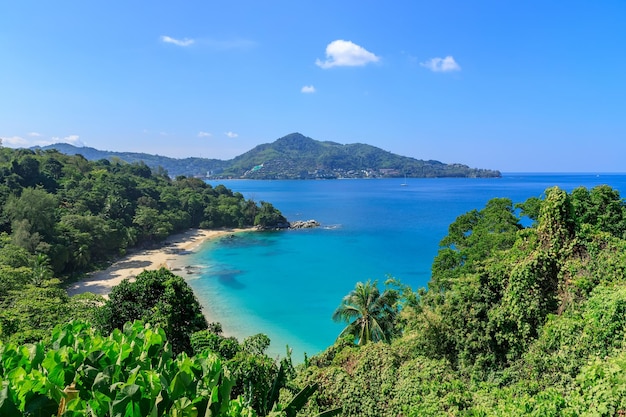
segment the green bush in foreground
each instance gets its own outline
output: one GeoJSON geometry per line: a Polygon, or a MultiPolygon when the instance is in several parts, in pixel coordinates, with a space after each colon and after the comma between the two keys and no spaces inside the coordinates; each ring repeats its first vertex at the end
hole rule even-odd
{"type": "MultiPolygon", "coordinates": [[[[54,328],[51,339],[34,344],[18,345],[0,343],[0,416],[14,417],[29,416],[48,417],[52,416],[129,417],[139,416],[214,417],[295,417],[317,389],[317,384],[308,384],[284,403],[278,401],[278,391],[272,394],[267,410],[258,415],[251,405],[251,399],[245,399],[241,396],[232,399],[235,378],[216,354],[207,349],[191,357],[184,352],[175,357],[163,329],[138,321],[126,323],[121,331],[117,328],[108,336],[103,336],[88,323],[76,321],[54,328]]],[[[330,417],[341,413],[340,407],[316,415],[319,417],[330,417]]]]}
{"type": "Polygon", "coordinates": [[[75,322],[56,327],[49,342],[18,346],[12,344],[0,345],[0,416],[38,415],[88,416],[255,416],[254,412],[240,399],[230,400],[230,392],[234,381],[223,367],[217,356],[209,351],[190,357],[184,353],[174,357],[163,330],[138,322],[125,324],[123,331],[115,330],[108,336],[102,336],[87,323],[75,322]]]}

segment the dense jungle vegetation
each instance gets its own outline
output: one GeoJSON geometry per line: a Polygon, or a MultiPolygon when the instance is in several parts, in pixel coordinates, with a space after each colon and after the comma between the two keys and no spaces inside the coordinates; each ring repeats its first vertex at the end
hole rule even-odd
{"type": "Polygon", "coordinates": [[[280,361],[266,355],[269,339],[261,333],[241,341],[223,335],[220,324],[207,322],[195,297],[183,279],[165,269],[147,271],[113,289],[108,300],[91,295],[68,297],[61,284],[68,277],[136,244],[155,241],[182,227],[237,225],[241,215],[253,224],[277,219],[282,216],[266,202],[258,206],[221,187],[212,188],[190,178],[169,179],[164,173],[151,174],[145,166],[88,161],[51,152],[1,151],[3,217],[0,246],[0,415],[5,416],[267,416],[521,416],[626,416],[626,204],[617,191],[607,186],[565,192],[558,188],[548,188],[543,196],[515,204],[504,198],[493,199],[483,208],[460,215],[442,240],[428,288],[414,290],[391,278],[384,283],[360,282],[339,304],[332,318],[347,324],[334,346],[294,367],[288,351],[280,361]],[[238,203],[229,206],[217,203],[226,200],[238,203]],[[80,262],[81,248],[89,256],[80,262]],[[199,207],[189,202],[201,199],[199,207]]]}
{"type": "Polygon", "coordinates": [[[222,186],[212,187],[200,179],[181,177],[171,180],[165,171],[157,170],[154,174],[144,163],[130,164],[105,160],[90,162],[81,156],[69,156],[53,151],[35,151],[0,148],[0,300],[0,341],[37,342],[58,323],[70,317],[89,318],[90,305],[98,302],[89,296],[68,297],[63,284],[84,272],[102,265],[134,248],[153,245],[173,233],[192,228],[209,228],[258,226],[268,227],[287,220],[268,202],[256,203],[222,186]]]}
{"type": "Polygon", "coordinates": [[[579,188],[569,194],[558,188],[546,189],[544,199],[532,198],[516,206],[508,199],[493,199],[484,208],[460,215],[450,227],[432,267],[432,278],[427,289],[414,291],[391,279],[383,293],[370,283],[360,283],[342,302],[335,315],[339,319],[347,317],[350,323],[344,332],[347,336],[319,355],[308,360],[296,379],[301,383],[318,382],[320,387],[310,406],[310,410],[341,405],[345,416],[617,416],[626,415],[626,208],[618,192],[606,185],[591,189],[579,188]]]}

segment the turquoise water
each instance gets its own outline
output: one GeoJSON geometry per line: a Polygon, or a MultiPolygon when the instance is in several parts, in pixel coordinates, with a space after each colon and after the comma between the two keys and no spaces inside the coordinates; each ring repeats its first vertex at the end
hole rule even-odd
{"type": "Polygon", "coordinates": [[[272,202],[290,221],[315,219],[322,223],[321,229],[246,233],[209,242],[184,261],[199,268],[198,273],[186,276],[211,319],[222,323],[225,333],[241,338],[260,332],[267,334],[272,341],[269,353],[283,356],[287,343],[294,351],[294,360],[301,361],[305,352],[309,355],[317,353],[333,343],[343,326],[331,321],[331,315],[341,300],[354,286],[357,281],[378,280],[381,284],[389,274],[416,288],[426,286],[430,276],[430,267],[440,241],[447,233],[447,227],[457,216],[470,210],[482,208],[490,198],[507,197],[518,203],[532,196],[541,196],[546,188],[557,185],[569,191],[578,186],[610,185],[621,191],[623,196],[626,191],[626,175],[595,175],[507,174],[499,179],[408,179],[405,187],[403,179],[306,181],[268,181],[234,180],[220,182],[249,198],[272,202]]]}

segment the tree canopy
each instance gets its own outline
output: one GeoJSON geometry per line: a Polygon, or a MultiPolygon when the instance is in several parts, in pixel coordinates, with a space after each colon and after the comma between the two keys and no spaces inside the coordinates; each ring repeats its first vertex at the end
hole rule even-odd
{"type": "MultiPolygon", "coordinates": [[[[221,185],[213,187],[198,179],[181,176],[171,179],[164,170],[152,170],[142,162],[131,164],[107,160],[89,161],[79,155],[69,156],[53,151],[0,148],[0,285],[0,340],[18,342],[36,342],[55,325],[75,317],[93,321],[94,307],[105,301],[93,295],[69,297],[63,288],[65,284],[86,272],[103,266],[130,250],[157,244],[171,234],[191,228],[226,228],[259,226],[269,228],[287,222],[281,213],[269,203],[258,204],[221,185]]],[[[174,332],[173,327],[189,326],[196,331],[193,321],[175,320],[180,311],[166,309],[163,304],[147,306],[140,314],[124,317],[128,320],[142,318],[148,311],[169,326],[170,337],[174,332]]],[[[176,350],[190,350],[189,342],[171,337],[176,350]]],[[[168,291],[183,291],[176,279],[169,277],[168,291]]],[[[176,300],[170,297],[168,308],[174,308],[176,300]]],[[[121,328],[124,322],[118,320],[114,326],[121,328]]],[[[191,290],[186,290],[185,297],[192,297],[191,290]]]]}
{"type": "Polygon", "coordinates": [[[16,150],[0,147],[0,230],[9,233],[13,243],[33,253],[41,253],[49,257],[54,274],[66,275],[90,269],[94,266],[126,252],[130,248],[159,242],[169,235],[192,227],[215,228],[249,227],[260,225],[267,228],[287,222],[279,211],[268,203],[260,205],[222,186],[213,187],[199,179],[180,176],[172,180],[164,170],[155,169],[155,173],[142,162],[133,163],[113,162],[106,160],[88,161],[80,155],[68,156],[53,150],[44,151],[16,150]]]}
{"type": "Polygon", "coordinates": [[[310,410],[341,404],[345,416],[437,416],[441,415],[498,416],[534,415],[538,416],[621,415],[626,411],[626,392],[623,387],[626,370],[626,291],[626,241],[625,237],[626,204],[617,191],[605,185],[591,189],[579,188],[569,193],[556,187],[547,189],[542,197],[515,204],[505,199],[491,199],[484,208],[461,215],[450,226],[448,235],[442,239],[439,252],[433,263],[432,278],[427,288],[414,292],[405,286],[399,294],[402,307],[394,322],[399,332],[387,343],[371,343],[361,346],[341,340],[324,352],[309,359],[298,380],[319,383],[320,389],[310,410]]]}
{"type": "Polygon", "coordinates": [[[340,305],[335,311],[332,317],[334,321],[343,321],[349,323],[340,334],[339,338],[349,336],[359,345],[363,345],[369,342],[389,341],[392,336],[397,309],[398,293],[392,289],[386,289],[381,293],[377,286],[377,282],[366,281],[366,283],[358,282],[354,290],[344,297],[340,305]]]}
{"type": "Polygon", "coordinates": [[[98,326],[105,332],[110,332],[116,328],[121,329],[125,323],[140,320],[164,329],[174,353],[186,352],[192,354],[190,335],[197,331],[207,329],[208,324],[201,310],[201,306],[190,287],[183,278],[174,274],[165,268],[154,271],[145,270],[133,280],[125,279],[113,288],[104,306],[100,309],[98,326]]]}
{"type": "Polygon", "coordinates": [[[87,160],[51,152],[0,149],[0,376],[0,415],[32,415],[35,409],[51,415],[125,415],[193,415],[211,410],[212,415],[263,415],[295,417],[301,407],[306,415],[334,416],[341,407],[344,416],[535,416],[624,415],[626,405],[626,204],[617,191],[606,186],[568,191],[549,187],[542,196],[516,203],[499,197],[483,207],[461,215],[451,224],[435,258],[428,287],[414,290],[396,281],[381,292],[375,281],[360,282],[341,302],[333,318],[347,322],[344,336],[323,352],[294,367],[290,359],[276,360],[265,354],[270,339],[260,333],[241,341],[223,335],[220,324],[207,323],[193,294],[183,279],[166,270],[145,272],[115,288],[108,301],[93,295],[69,297],[62,286],[64,280],[137,245],[147,245],[186,227],[235,227],[254,224],[268,225],[285,220],[269,202],[257,204],[222,186],[212,187],[195,178],[169,178],[161,171],[155,175],[146,165],[87,160]]]}

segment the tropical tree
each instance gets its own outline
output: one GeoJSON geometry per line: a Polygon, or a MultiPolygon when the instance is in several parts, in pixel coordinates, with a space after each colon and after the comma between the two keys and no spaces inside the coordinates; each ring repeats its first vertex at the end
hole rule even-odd
{"type": "Polygon", "coordinates": [[[260,209],[255,217],[254,224],[263,228],[269,228],[278,226],[278,225],[287,223],[286,218],[270,203],[261,200],[260,205],[260,209]]]}
{"type": "Polygon", "coordinates": [[[31,283],[34,285],[39,286],[45,281],[51,279],[53,276],[53,271],[50,265],[49,259],[46,255],[39,253],[41,254],[37,254],[31,262],[32,272],[33,270],[33,275],[31,283]]]}
{"type": "Polygon", "coordinates": [[[121,329],[126,322],[137,320],[159,326],[165,331],[174,353],[186,352],[191,353],[192,349],[190,335],[195,332],[207,329],[208,325],[206,319],[202,313],[200,304],[190,287],[183,278],[174,274],[165,268],[157,270],[145,270],[136,276],[134,282],[126,279],[112,289],[108,300],[102,308],[98,319],[100,328],[105,332],[110,332],[116,328],[121,329]]]}
{"type": "Polygon", "coordinates": [[[386,289],[381,293],[377,285],[377,280],[372,283],[369,279],[366,283],[358,282],[354,290],[344,297],[340,305],[333,314],[332,319],[336,321],[343,321],[349,323],[340,334],[339,339],[350,335],[358,345],[363,345],[371,341],[389,341],[393,332],[394,322],[398,312],[397,303],[399,296],[398,291],[391,289],[386,289]]]}

